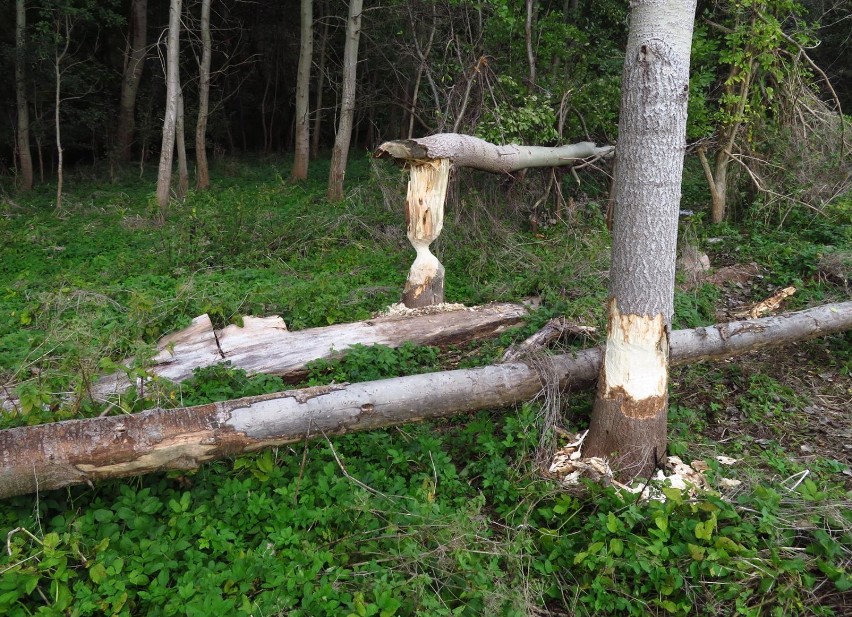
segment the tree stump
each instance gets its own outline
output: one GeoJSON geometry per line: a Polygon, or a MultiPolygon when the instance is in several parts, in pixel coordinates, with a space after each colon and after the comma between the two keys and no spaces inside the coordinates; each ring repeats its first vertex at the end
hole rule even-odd
{"type": "Polygon", "coordinates": [[[443,226],[444,207],[451,164],[450,159],[441,159],[409,161],[410,176],[406,201],[407,236],[417,254],[409,272],[402,299],[407,308],[417,308],[444,303],[444,268],[438,259],[431,252],[429,247],[440,234],[443,226]]]}

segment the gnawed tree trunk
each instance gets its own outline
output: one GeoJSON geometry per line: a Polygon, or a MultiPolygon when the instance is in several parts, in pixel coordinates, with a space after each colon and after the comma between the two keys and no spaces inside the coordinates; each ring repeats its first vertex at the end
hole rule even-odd
{"type": "MultiPolygon", "coordinates": [[[[278,375],[288,382],[297,382],[307,375],[307,363],[313,360],[339,357],[355,344],[370,345],[381,344],[395,348],[407,342],[423,345],[448,346],[495,336],[523,320],[528,311],[522,305],[497,303],[485,306],[433,313],[384,316],[365,321],[290,332],[280,317],[243,317],[243,326],[231,325],[215,331],[207,314],[196,318],[188,328],[165,337],[158,343],[159,352],[150,369],[151,374],[175,382],[180,382],[190,377],[195,369],[225,362],[252,374],[259,373],[278,375]]],[[[132,384],[124,374],[115,374],[99,380],[92,388],[92,397],[102,400],[111,394],[124,392],[132,384]]]]}
{"type": "Polygon", "coordinates": [[[118,124],[116,138],[116,149],[120,160],[124,162],[130,161],[132,154],[132,147],[134,139],[136,100],[147,51],[147,0],[132,0],[130,8],[129,29],[129,48],[126,52],[122,83],[118,124]]]}
{"type": "Polygon", "coordinates": [[[668,400],[669,333],[673,308],[678,218],[685,144],[690,52],[696,0],[635,0],[631,2],[630,24],[623,77],[616,172],[613,190],[614,216],[607,345],[584,454],[591,457],[612,457],[612,466],[621,478],[649,477],[665,456],[668,400]]]}
{"type": "Polygon", "coordinates": [[[169,19],[169,27],[167,43],[166,92],[166,101],[156,194],[160,212],[160,216],[164,221],[167,211],[169,202],[175,142],[176,126],[178,111],[178,100],[180,91],[179,76],[179,37],[182,0],[170,0],[169,19]]]}
{"type": "Polygon", "coordinates": [[[363,0],[349,0],[349,14],[346,31],[346,40],[344,50],[344,64],[339,122],[332,154],[328,183],[327,197],[330,202],[338,202],[343,200],[344,180],[354,120],[357,67],[361,25],[363,0]]]}
{"type": "Polygon", "coordinates": [[[17,117],[17,144],[19,168],[19,189],[27,191],[33,188],[33,166],[30,145],[30,129],[27,90],[26,10],[25,0],[16,0],[15,55],[15,74],[17,117]]]}
{"type": "MultiPolygon", "coordinates": [[[[396,378],[350,385],[344,384],[303,389],[188,408],[150,410],[137,414],[77,420],[0,431],[0,498],[101,480],[175,469],[186,470],[218,458],[323,436],[337,435],[488,409],[499,409],[534,398],[542,390],[542,375],[527,364],[514,363],[396,378]]],[[[672,364],[730,356],[763,347],[779,345],[852,328],[852,301],[781,316],[673,332],[670,340],[672,364]]],[[[553,375],[558,373],[562,390],[586,388],[593,384],[601,365],[601,350],[597,348],[551,357],[553,375]]]]}
{"type": "Polygon", "coordinates": [[[313,0],[301,0],[301,37],[296,89],[295,150],[293,167],[291,173],[291,180],[297,181],[306,180],[308,175],[309,149],[309,129],[310,125],[309,110],[310,77],[313,55],[313,0]]]}
{"type": "Polygon", "coordinates": [[[589,157],[608,156],[614,149],[610,146],[597,147],[594,143],[586,142],[558,147],[521,146],[515,145],[499,146],[475,137],[453,133],[444,133],[423,138],[391,141],[381,144],[374,153],[375,158],[392,158],[405,164],[410,171],[406,207],[408,237],[418,254],[411,267],[403,294],[403,303],[412,309],[444,302],[444,268],[428,248],[441,232],[448,179],[452,167],[467,167],[494,173],[511,173],[525,168],[569,165],[589,157]]]}

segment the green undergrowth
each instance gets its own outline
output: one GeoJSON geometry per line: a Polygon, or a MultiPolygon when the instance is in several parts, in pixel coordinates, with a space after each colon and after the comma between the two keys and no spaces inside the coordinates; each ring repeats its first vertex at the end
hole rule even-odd
{"type": "MultiPolygon", "coordinates": [[[[607,487],[584,485],[566,491],[534,467],[545,412],[538,403],[436,422],[311,441],[209,464],[197,471],[161,474],[12,498],[0,503],[0,530],[9,538],[0,560],[0,615],[291,615],[295,616],[496,615],[848,615],[852,550],[852,495],[843,483],[849,462],[833,454],[796,457],[812,398],[779,375],[734,362],[679,368],[672,376],[669,453],[707,461],[712,492],[691,498],[667,488],[665,501],[641,502],[607,487]],[[734,471],[715,461],[719,452],[741,459],[734,471]],[[722,477],[743,480],[737,489],[721,489],[722,477]]],[[[301,185],[286,183],[288,161],[229,162],[216,172],[215,190],[173,205],[165,224],[157,225],[150,181],[125,178],[112,185],[76,176],[61,218],[51,210],[51,189],[5,204],[0,221],[0,375],[18,408],[2,415],[2,428],[71,418],[201,404],[310,385],[363,381],[496,362],[507,348],[559,315],[603,331],[610,238],[603,219],[604,190],[578,195],[572,219],[529,228],[526,206],[531,187],[462,176],[435,251],[447,269],[446,300],[470,304],[535,296],[542,304],[524,324],[488,341],[451,348],[356,346],[336,359],[315,361],[300,385],[222,365],[201,368],[181,384],[147,380],[144,397],[129,395],[106,406],[89,402],[85,392],[100,373],[118,370],[145,379],[156,340],[206,311],[217,327],[241,322],[241,316],[280,314],[292,330],[365,319],[398,299],[414,253],[406,238],[400,186],[379,185],[365,160],[353,161],[348,199],[332,206],[324,198],[325,163],[312,166],[312,179],[301,185]]],[[[709,227],[697,216],[683,222],[682,237],[710,253],[714,265],[757,262],[764,276],[742,295],[757,300],[783,285],[801,287],[791,307],[849,297],[841,276],[844,252],[851,251],[848,220],[840,210],[823,219],[794,211],[785,221],[709,227]]],[[[674,328],[714,323],[728,291],[705,284],[676,292],[674,328]]],[[[849,376],[851,340],[841,336],[825,341],[819,361],[832,375],[849,376]]],[[[559,424],[577,431],[587,426],[593,393],[579,392],[563,399],[559,424]]],[[[685,184],[686,200],[703,195],[698,174],[685,184]]],[[[561,342],[563,353],[590,346],[598,339],[561,342]]]]}

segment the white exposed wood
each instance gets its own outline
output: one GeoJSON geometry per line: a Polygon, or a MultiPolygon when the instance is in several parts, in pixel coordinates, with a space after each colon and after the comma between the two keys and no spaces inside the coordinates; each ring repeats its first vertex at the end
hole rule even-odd
{"type": "MultiPolygon", "coordinates": [[[[542,389],[542,375],[522,362],[353,384],[342,384],[298,390],[188,408],[151,410],[137,414],[69,421],[0,431],[0,498],[104,479],[172,469],[189,469],[216,458],[325,435],[335,435],[487,409],[499,409],[534,398],[542,389]]],[[[852,329],[852,301],[775,317],[726,324],[671,333],[672,364],[727,357],[750,350],[852,329]]],[[[600,368],[601,350],[596,348],[551,357],[552,369],[546,372],[558,375],[563,390],[591,387],[600,368]]]]}
{"type": "MultiPolygon", "coordinates": [[[[178,383],[191,376],[194,369],[229,361],[233,367],[245,370],[251,374],[261,373],[278,375],[288,381],[296,381],[305,376],[307,363],[313,360],[338,357],[355,344],[370,345],[381,344],[396,348],[407,341],[423,345],[448,345],[493,336],[520,322],[528,312],[522,305],[496,303],[489,305],[439,313],[389,316],[358,322],[289,332],[281,317],[243,317],[243,327],[232,325],[215,332],[207,314],[197,317],[187,329],[164,338],[158,344],[159,352],[149,370],[152,374],[178,383]]],[[[92,396],[102,400],[112,394],[123,392],[132,385],[124,374],[115,374],[99,380],[92,388],[92,396]]]]}
{"type": "Polygon", "coordinates": [[[661,345],[661,335],[664,331],[662,314],[652,317],[628,315],[621,315],[614,300],[610,305],[609,329],[605,355],[607,396],[612,396],[614,390],[620,390],[637,401],[653,397],[663,396],[666,392],[668,369],[668,345],[661,345]]]}

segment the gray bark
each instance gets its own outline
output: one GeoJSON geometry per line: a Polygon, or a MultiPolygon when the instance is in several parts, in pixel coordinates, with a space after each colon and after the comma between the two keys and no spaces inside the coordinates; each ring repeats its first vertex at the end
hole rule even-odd
{"type": "Polygon", "coordinates": [[[313,54],[313,0],[301,0],[301,37],[299,61],[298,65],[296,91],[295,151],[293,168],[291,174],[291,179],[295,181],[306,180],[308,175],[308,165],[310,153],[309,130],[310,125],[309,110],[310,77],[313,54]]]}
{"type": "Polygon", "coordinates": [[[29,110],[27,93],[26,48],[26,11],[25,0],[16,0],[15,55],[15,74],[17,117],[17,144],[19,167],[19,189],[27,191],[33,188],[33,165],[30,144],[29,110]]]}
{"type": "Polygon", "coordinates": [[[329,201],[336,202],[343,200],[343,189],[354,118],[358,51],[360,36],[363,0],[350,0],[344,52],[344,67],[339,121],[330,167],[327,196],[329,201]]]}
{"type": "MultiPolygon", "coordinates": [[[[305,389],[188,408],[151,410],[137,414],[77,420],[0,431],[0,498],[70,485],[173,469],[192,469],[205,462],[230,455],[330,435],[336,435],[488,409],[504,408],[536,397],[544,385],[541,374],[526,364],[516,363],[412,376],[350,385],[344,384],[305,389]]],[[[726,358],[748,350],[852,329],[852,301],[781,316],[672,333],[671,344],[673,364],[712,358],[726,358]]],[[[559,375],[562,390],[585,388],[593,384],[601,363],[600,349],[588,349],[578,353],[551,357],[552,369],[546,373],[559,375]]]]}
{"type": "Polygon", "coordinates": [[[200,22],[202,45],[202,56],[199,68],[199,106],[196,126],[195,143],[196,163],[197,167],[196,188],[200,190],[206,190],[210,187],[209,169],[206,148],[206,131],[209,112],[209,99],[211,60],[212,56],[212,43],[210,31],[210,22],[211,0],[202,0],[200,22]]]}
{"type": "Polygon", "coordinates": [[[685,142],[691,39],[697,0],[634,0],[631,4],[630,24],[623,76],[616,172],[613,190],[614,218],[607,347],[585,449],[587,456],[613,457],[613,466],[622,478],[651,475],[666,451],[667,393],[669,343],[668,338],[673,307],[678,217],[685,142]]]}
{"type": "Polygon", "coordinates": [[[175,134],[175,144],[178,160],[178,188],[175,194],[179,200],[183,200],[186,196],[189,186],[189,178],[185,139],[185,125],[184,98],[182,93],[182,89],[179,89],[178,100],[178,111],[176,119],[175,134]]]}
{"type": "Polygon", "coordinates": [[[403,161],[416,160],[450,159],[455,167],[468,167],[488,172],[506,174],[528,168],[561,166],[573,164],[585,158],[610,156],[615,149],[611,146],[598,146],[590,141],[557,147],[523,146],[512,144],[500,146],[472,136],[455,133],[443,133],[422,138],[385,142],[378,147],[373,155],[379,158],[388,157],[403,161]]]}
{"type": "Polygon", "coordinates": [[[175,142],[176,125],[180,87],[178,70],[180,21],[182,0],[170,0],[169,19],[169,27],[167,45],[166,103],[156,192],[161,218],[165,218],[169,202],[175,142]]]}

